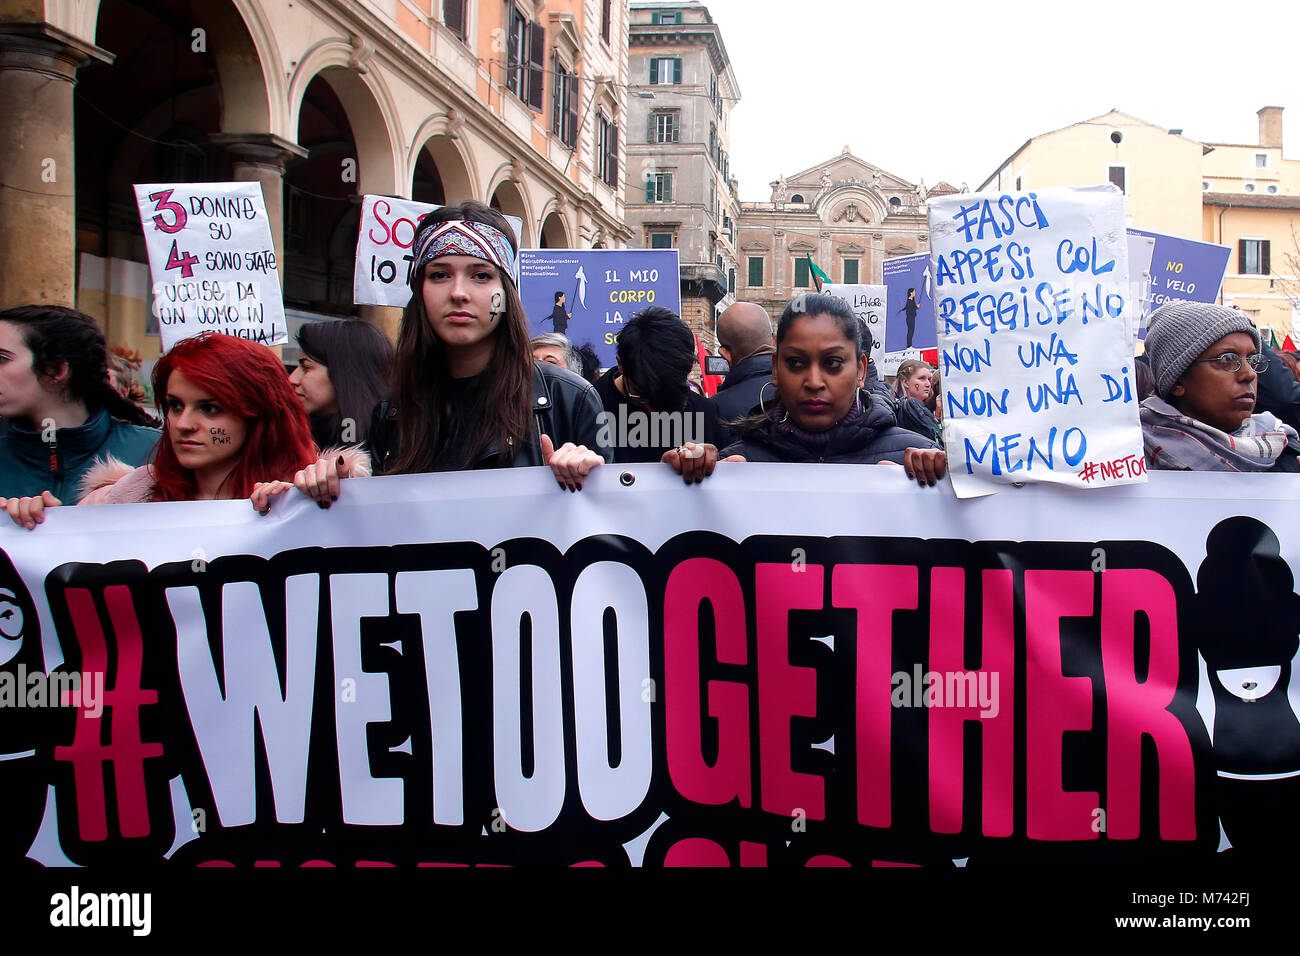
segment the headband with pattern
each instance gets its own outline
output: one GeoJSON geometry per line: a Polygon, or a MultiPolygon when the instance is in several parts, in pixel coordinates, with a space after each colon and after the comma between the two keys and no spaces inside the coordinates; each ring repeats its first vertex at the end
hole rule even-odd
{"type": "Polygon", "coordinates": [[[449,255],[465,255],[480,258],[495,265],[502,276],[517,284],[516,258],[509,239],[495,227],[481,222],[465,220],[440,223],[426,233],[413,259],[409,277],[412,285],[426,263],[438,257],[449,255]]]}

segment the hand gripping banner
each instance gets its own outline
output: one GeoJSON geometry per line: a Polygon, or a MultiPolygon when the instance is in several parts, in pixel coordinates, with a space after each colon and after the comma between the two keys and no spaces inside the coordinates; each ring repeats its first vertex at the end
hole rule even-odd
{"type": "Polygon", "coordinates": [[[1300,782],[1296,484],[1287,476],[1154,475],[1149,483],[1081,493],[1040,486],[973,501],[955,501],[949,488],[917,489],[896,467],[724,465],[700,487],[686,487],[663,466],[601,467],[579,495],[560,494],[545,469],[350,480],[328,512],[292,492],[264,518],[243,501],[54,509],[37,530],[0,529],[0,775],[6,796],[0,850],[4,864],[197,866],[316,865],[1010,865],[1186,863],[1283,854],[1296,849],[1300,782]]]}

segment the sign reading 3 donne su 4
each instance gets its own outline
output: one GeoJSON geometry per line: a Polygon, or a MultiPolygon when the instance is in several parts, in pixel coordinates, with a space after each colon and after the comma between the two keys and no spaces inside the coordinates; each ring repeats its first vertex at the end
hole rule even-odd
{"type": "Polygon", "coordinates": [[[134,186],[146,242],[152,281],[152,310],[159,323],[163,351],[169,350],[176,342],[212,330],[272,346],[288,341],[277,261],[260,183],[237,182],[231,183],[151,184],[134,186]]]}
{"type": "Polygon", "coordinates": [[[926,865],[1212,863],[1224,853],[1253,860],[1290,859],[1300,847],[1300,597],[1294,592],[1300,545],[1292,476],[1159,473],[1150,482],[1070,495],[1046,485],[959,503],[946,487],[920,490],[897,467],[731,464],[690,489],[663,465],[599,467],[578,496],[560,493],[546,468],[348,480],[329,512],[293,492],[262,518],[241,501],[54,508],[36,531],[0,527],[0,762],[0,863],[174,866],[500,864],[926,865]]]}

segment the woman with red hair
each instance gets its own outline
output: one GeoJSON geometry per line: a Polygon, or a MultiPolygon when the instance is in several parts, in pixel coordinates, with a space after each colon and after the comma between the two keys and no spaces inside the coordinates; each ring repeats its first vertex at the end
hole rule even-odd
{"type": "MultiPolygon", "coordinates": [[[[269,349],[228,335],[210,332],[179,342],[157,362],[153,374],[154,391],[164,419],[164,432],[154,451],[152,462],[134,469],[111,458],[91,469],[81,483],[79,504],[105,504],[254,498],[255,504],[265,508],[265,488],[293,478],[295,472],[316,461],[320,454],[312,441],[308,419],[278,359],[269,349]]],[[[369,457],[353,448],[324,453],[348,457],[351,475],[369,474],[369,457]]],[[[34,498],[26,525],[29,529],[44,520],[34,498]]]]}

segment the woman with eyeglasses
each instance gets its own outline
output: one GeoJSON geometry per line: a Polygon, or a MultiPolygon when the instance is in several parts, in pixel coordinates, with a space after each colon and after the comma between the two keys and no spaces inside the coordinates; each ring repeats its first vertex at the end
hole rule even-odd
{"type": "Polygon", "coordinates": [[[1258,373],[1268,367],[1268,355],[1262,351],[1260,335],[1251,320],[1238,310],[1218,305],[1172,300],[1159,307],[1150,317],[1145,346],[1157,392],[1142,402],[1140,413],[1147,460],[1152,469],[1171,470],[1256,472],[1271,471],[1296,472],[1300,445],[1296,431],[1267,412],[1255,413],[1258,373]]]}
{"type": "Polygon", "coordinates": [[[837,297],[817,294],[797,297],[786,307],[777,325],[773,380],[776,390],[776,403],[734,425],[742,439],[719,453],[753,462],[901,464],[919,484],[932,486],[946,474],[946,456],[936,443],[896,425],[894,412],[885,399],[865,390],[868,363],[860,323],[846,301],[837,297]]]}

